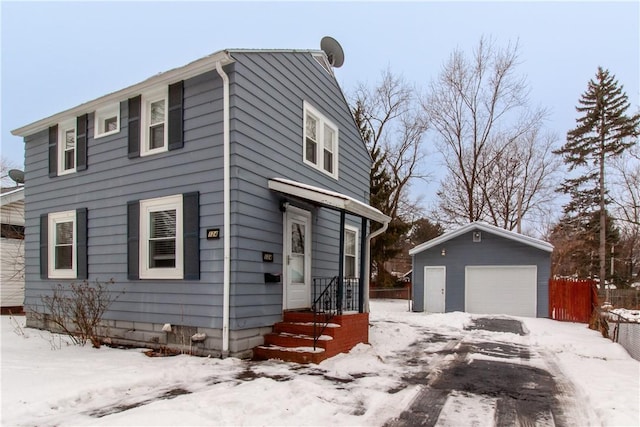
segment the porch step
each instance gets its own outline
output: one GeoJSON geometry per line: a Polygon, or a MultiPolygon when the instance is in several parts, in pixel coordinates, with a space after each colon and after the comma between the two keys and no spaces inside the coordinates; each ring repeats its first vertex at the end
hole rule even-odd
{"type": "MultiPolygon", "coordinates": [[[[368,313],[357,313],[335,316],[330,321],[326,328],[322,330],[323,322],[317,325],[314,332],[314,316],[312,312],[284,312],[283,321],[275,324],[271,333],[264,336],[265,344],[253,349],[253,358],[257,360],[276,359],[300,363],[319,363],[342,352],[347,352],[360,342],[368,343],[368,313]],[[314,337],[319,335],[314,351],[314,337]]],[[[318,322],[327,320],[325,316],[315,317],[318,322]]]]}
{"type": "Polygon", "coordinates": [[[253,356],[254,360],[260,360],[277,359],[289,362],[292,362],[304,364],[313,363],[318,364],[327,358],[324,349],[317,348],[315,351],[311,348],[307,347],[295,348],[280,347],[269,345],[255,347],[253,350],[253,356]]]}

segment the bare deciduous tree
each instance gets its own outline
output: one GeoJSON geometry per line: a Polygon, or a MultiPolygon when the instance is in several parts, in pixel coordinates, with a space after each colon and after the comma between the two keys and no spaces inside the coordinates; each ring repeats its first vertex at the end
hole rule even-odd
{"type": "Polygon", "coordinates": [[[390,203],[392,210],[386,213],[393,217],[413,212],[415,207],[408,196],[408,189],[415,179],[427,179],[428,175],[422,167],[425,154],[422,145],[423,138],[428,126],[426,115],[420,108],[417,89],[408,84],[401,76],[394,75],[389,68],[382,72],[381,80],[373,89],[361,83],[353,96],[352,105],[361,105],[366,124],[371,133],[370,139],[367,143],[370,154],[379,149],[385,160],[384,165],[392,181],[393,191],[390,203]]]}
{"type": "Polygon", "coordinates": [[[482,198],[485,209],[484,215],[491,223],[504,229],[521,231],[522,218],[528,215],[534,217],[548,217],[552,208],[552,202],[555,196],[555,180],[551,179],[556,173],[561,161],[552,152],[556,139],[553,135],[539,136],[540,132],[537,128],[523,135],[515,142],[491,148],[483,160],[479,178],[479,185],[482,191],[482,198]]]}
{"type": "Polygon", "coordinates": [[[540,195],[551,170],[543,163],[551,158],[550,148],[554,139],[542,135],[541,129],[547,113],[542,109],[532,109],[529,105],[526,80],[515,73],[518,62],[518,46],[509,44],[504,48],[497,48],[490,39],[481,38],[470,59],[460,50],[454,51],[449,60],[443,67],[438,78],[431,83],[429,93],[423,106],[429,117],[430,123],[439,136],[437,146],[443,157],[447,174],[441,182],[439,193],[439,219],[444,222],[458,224],[481,220],[509,229],[515,228],[520,217],[527,213],[533,214],[533,207],[539,197],[544,199],[549,195],[540,195]],[[547,156],[541,160],[536,156],[547,156]]]}
{"type": "Polygon", "coordinates": [[[8,176],[8,172],[12,169],[19,169],[15,162],[12,161],[3,156],[0,159],[0,179],[1,177],[0,185],[3,187],[15,187],[16,183],[8,176]]]}
{"type": "Polygon", "coordinates": [[[393,219],[386,232],[374,240],[371,250],[373,266],[372,271],[378,272],[378,283],[393,282],[392,278],[385,274],[384,263],[398,254],[401,249],[400,238],[408,229],[412,221],[421,215],[417,201],[412,200],[409,194],[409,188],[416,179],[424,179],[428,176],[422,168],[425,154],[422,147],[423,138],[428,126],[425,113],[420,107],[417,89],[412,87],[401,77],[395,75],[388,69],[382,73],[380,82],[373,87],[361,84],[351,98],[351,103],[357,125],[374,162],[371,174],[371,204],[393,219]]]}
{"type": "Polygon", "coordinates": [[[627,243],[621,248],[616,248],[617,257],[622,263],[626,274],[631,278],[640,262],[640,146],[636,145],[627,151],[626,155],[615,158],[612,162],[612,188],[610,192],[612,203],[612,216],[616,219],[621,231],[621,241],[627,243]]]}

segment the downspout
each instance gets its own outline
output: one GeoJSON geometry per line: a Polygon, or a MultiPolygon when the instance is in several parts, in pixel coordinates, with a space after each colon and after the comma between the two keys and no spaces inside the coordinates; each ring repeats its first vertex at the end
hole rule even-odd
{"type": "Polygon", "coordinates": [[[383,222],[381,228],[371,233],[367,236],[365,254],[365,259],[368,261],[365,263],[364,292],[364,298],[365,300],[364,308],[365,313],[370,311],[369,304],[370,273],[370,268],[371,264],[370,257],[370,248],[372,239],[378,236],[386,231],[390,222],[391,218],[389,218],[389,221],[383,222]]]}
{"type": "Polygon", "coordinates": [[[227,74],[223,70],[221,62],[219,60],[216,64],[216,69],[223,82],[223,163],[224,167],[223,172],[223,247],[223,308],[222,331],[222,349],[221,356],[224,358],[229,355],[229,330],[230,308],[230,235],[231,228],[230,223],[230,211],[231,207],[230,198],[230,139],[229,98],[229,79],[227,74]]]}

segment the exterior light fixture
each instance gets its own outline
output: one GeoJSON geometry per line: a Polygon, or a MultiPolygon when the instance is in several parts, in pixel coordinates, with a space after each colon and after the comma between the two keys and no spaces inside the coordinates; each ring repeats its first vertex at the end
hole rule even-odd
{"type": "Polygon", "coordinates": [[[441,251],[441,256],[444,256],[442,257],[446,256],[446,250],[444,247],[441,251]]]}

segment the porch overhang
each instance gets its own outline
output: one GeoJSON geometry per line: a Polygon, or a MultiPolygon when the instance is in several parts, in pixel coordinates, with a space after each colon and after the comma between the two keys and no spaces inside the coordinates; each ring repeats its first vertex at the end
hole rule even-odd
{"type": "Polygon", "coordinates": [[[342,211],[380,223],[385,224],[392,219],[379,210],[365,203],[343,194],[318,187],[282,178],[273,178],[268,181],[268,189],[290,196],[302,199],[332,209],[342,211]]]}

